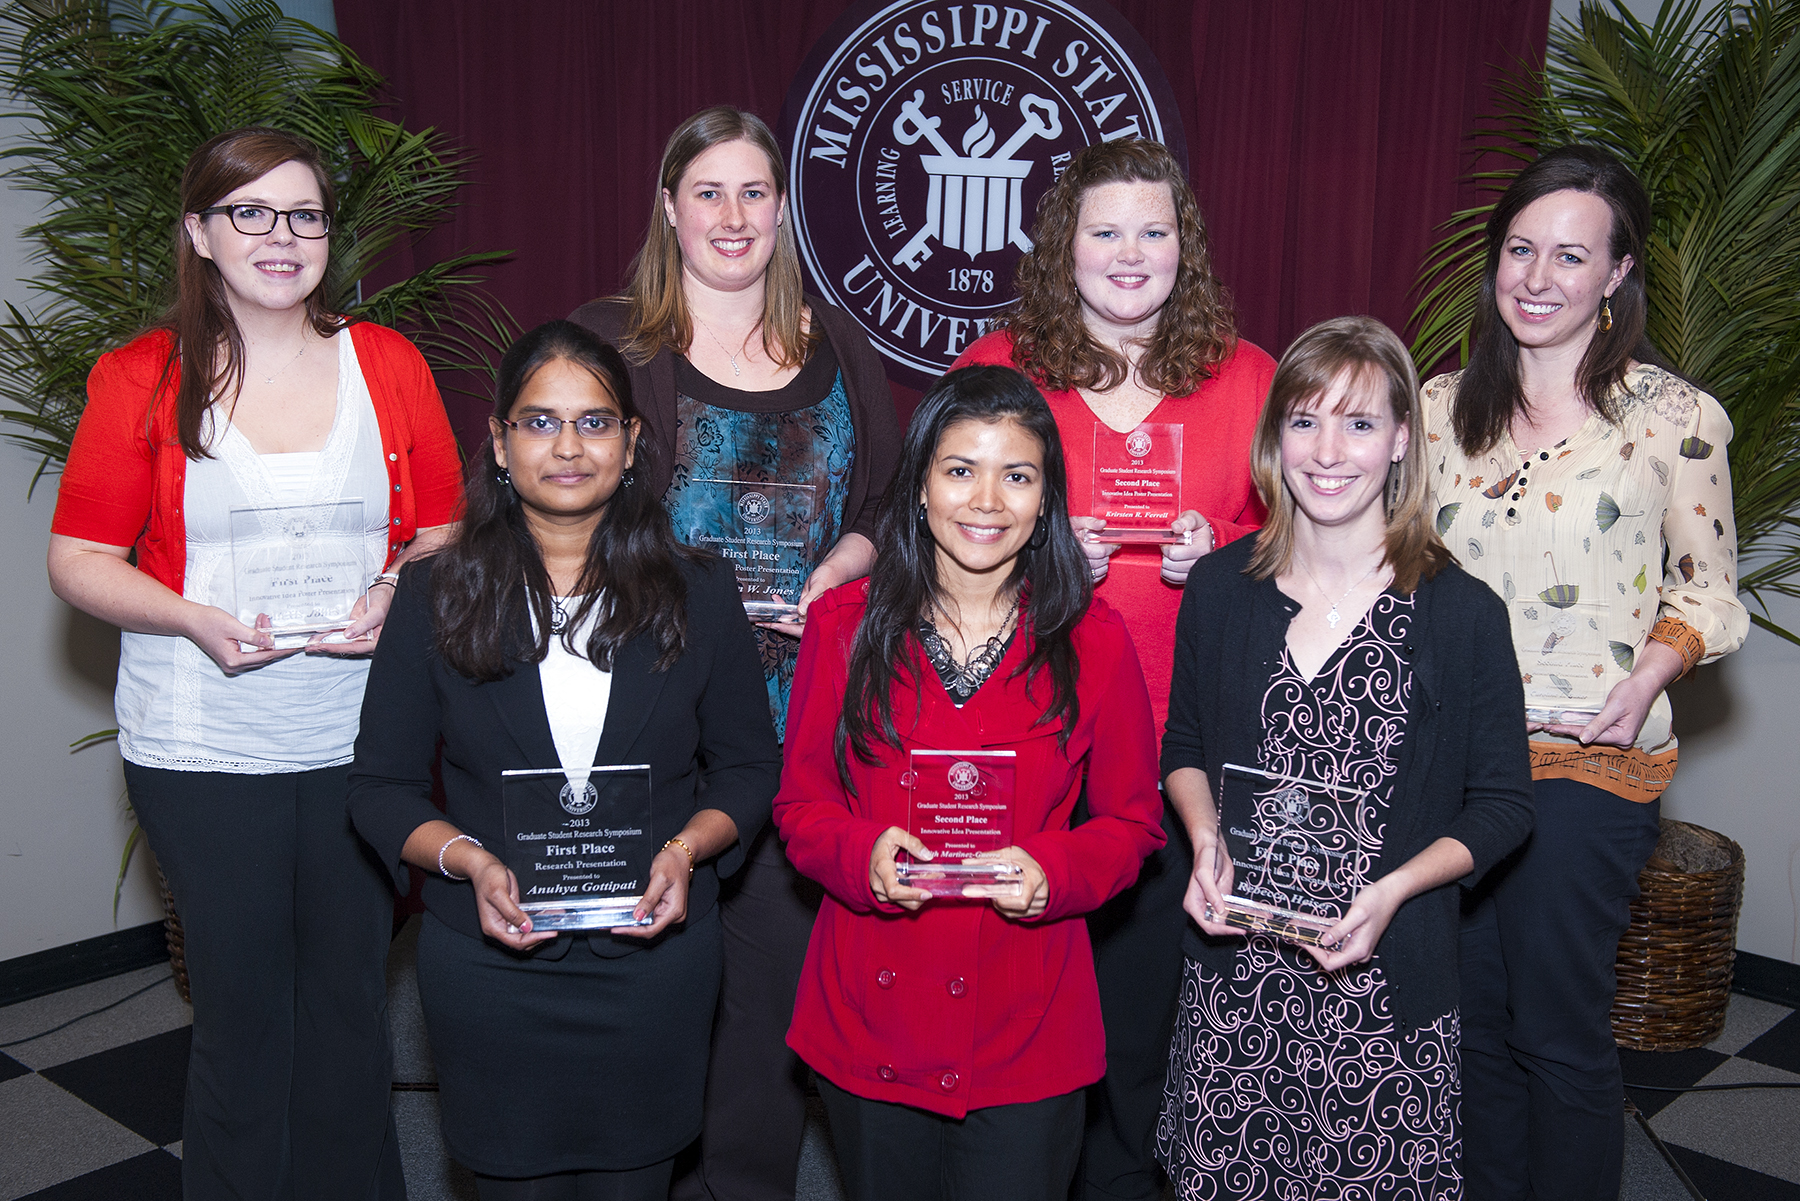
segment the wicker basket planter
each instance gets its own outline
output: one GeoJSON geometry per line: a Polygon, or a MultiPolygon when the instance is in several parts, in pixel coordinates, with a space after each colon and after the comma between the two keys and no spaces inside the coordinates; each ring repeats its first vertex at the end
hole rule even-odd
{"type": "Polygon", "coordinates": [[[1618,986],[1611,1019],[1617,1045],[1636,1050],[1674,1051],[1700,1047],[1718,1037],[1723,1029],[1732,978],[1736,930],[1742,899],[1745,864],[1742,849],[1727,837],[1699,826],[1664,818],[1658,846],[1639,877],[1640,895],[1631,905],[1631,924],[1618,948],[1616,963],[1618,986]]]}

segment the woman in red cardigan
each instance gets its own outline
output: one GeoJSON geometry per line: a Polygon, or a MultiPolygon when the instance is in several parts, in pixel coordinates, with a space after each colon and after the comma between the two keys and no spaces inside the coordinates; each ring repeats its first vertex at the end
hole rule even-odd
{"type": "MultiPolygon", "coordinates": [[[[1092,145],[1075,156],[1037,206],[1033,249],[1017,265],[1018,302],[996,331],[972,344],[956,364],[1005,363],[1023,369],[1049,401],[1069,457],[1069,507],[1100,596],[1119,612],[1140,650],[1160,738],[1168,709],[1176,619],[1188,573],[1202,556],[1261,527],[1265,513],[1250,474],[1248,449],[1276,364],[1262,349],[1238,337],[1230,298],[1212,270],[1207,230],[1184,171],[1168,150],[1157,142],[1129,139],[1092,145]],[[1179,488],[1164,487],[1159,503],[1137,503],[1138,521],[1187,535],[1186,543],[1120,545],[1093,536],[1108,523],[1105,480],[1096,478],[1096,447],[1127,448],[1137,438],[1146,446],[1179,450],[1179,488]]],[[[1106,1026],[1109,1071],[1091,1097],[1082,1171],[1082,1201],[1150,1201],[1163,1195],[1152,1148],[1182,967],[1183,893],[1193,862],[1185,831],[1171,813],[1164,819],[1168,843],[1146,863],[1137,884],[1090,919],[1106,1026]]]]}
{"type": "Polygon", "coordinates": [[[173,304],[163,324],[99,359],[61,483],[47,562],[54,591],[65,601],[121,629],[116,719],[130,802],[170,883],[183,922],[194,1012],[182,1155],[184,1197],[405,1197],[392,1119],[384,970],[393,914],[386,878],[348,823],[347,780],[368,663],[393,596],[394,567],[446,538],[460,493],[458,455],[430,369],[404,336],[368,323],[349,325],[327,306],[334,194],[324,161],[310,141],[277,130],[251,127],[219,135],[195,150],[183,176],[173,304]],[[265,569],[305,562],[331,580],[322,622],[296,621],[288,638],[272,574],[243,570],[250,529],[265,569]],[[265,549],[293,535],[330,551],[309,560],[265,549]],[[307,631],[348,626],[307,642],[307,631]]]}
{"type": "Polygon", "coordinates": [[[788,1042],[818,1073],[848,1191],[853,1199],[973,1196],[1038,1200],[1067,1193],[1079,1152],[1085,1088],[1106,1070],[1099,1002],[1084,915],[1126,886],[1162,840],[1150,706],[1131,640],[1117,614],[1091,596],[1090,574],[1067,519],[1061,448],[1050,409],[1024,376],[1006,367],[952,371],[926,395],[909,428],[878,531],[876,567],[869,580],[830,592],[811,608],[796,676],[777,819],[795,865],[828,893],[813,931],[788,1042]],[[970,761],[1011,769],[1010,831],[996,828],[977,861],[1010,863],[1018,883],[1010,896],[947,898],[903,881],[904,867],[937,860],[914,819],[941,788],[962,788],[979,773],[970,761]],[[1085,774],[1090,821],[1069,828],[1085,774]]]}

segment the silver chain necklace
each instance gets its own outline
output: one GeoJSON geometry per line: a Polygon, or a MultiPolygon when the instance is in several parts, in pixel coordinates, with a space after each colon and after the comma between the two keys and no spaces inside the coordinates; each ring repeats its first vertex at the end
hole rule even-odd
{"type": "Polygon", "coordinates": [[[695,313],[694,318],[699,322],[721,351],[727,355],[735,377],[741,375],[741,371],[738,361],[737,355],[745,352],[749,338],[760,325],[760,320],[744,337],[736,355],[728,350],[725,345],[707,323],[695,313]]]}
{"type": "MultiPolygon", "coordinates": [[[[1330,602],[1329,612],[1326,617],[1328,627],[1334,630],[1340,623],[1342,616],[1339,611],[1339,605],[1358,587],[1385,564],[1385,556],[1360,577],[1335,601],[1330,602]]],[[[1301,561],[1302,569],[1312,581],[1322,597],[1329,598],[1325,590],[1307,565],[1301,561]]]]}
{"type": "Polygon", "coordinates": [[[1018,614],[1020,599],[1017,594],[996,632],[979,647],[971,651],[964,662],[958,664],[930,615],[922,619],[918,628],[920,640],[927,657],[948,691],[954,694],[966,693],[971,696],[992,673],[1004,655],[1006,640],[1018,614]]]}
{"type": "Polygon", "coordinates": [[[304,332],[303,331],[300,349],[274,374],[264,377],[265,384],[272,385],[276,379],[297,361],[299,357],[303,356],[306,349],[304,332]]]}

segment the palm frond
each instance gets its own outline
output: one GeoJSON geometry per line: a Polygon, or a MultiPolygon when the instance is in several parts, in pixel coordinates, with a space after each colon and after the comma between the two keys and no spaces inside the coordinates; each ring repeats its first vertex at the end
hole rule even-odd
{"type": "Polygon", "coordinates": [[[0,153],[13,185],[39,194],[47,203],[40,220],[25,231],[35,272],[31,306],[8,306],[0,325],[0,432],[44,459],[39,471],[59,469],[85,402],[85,376],[96,357],[155,321],[168,303],[181,171],[194,148],[216,133],[250,124],[269,124],[307,136],[322,148],[339,191],[331,287],[339,309],[429,332],[421,345],[434,368],[452,372],[490,365],[513,327],[509,315],[481,290],[479,268],[505,256],[494,252],[462,255],[382,290],[387,301],[357,304],[359,284],[398,251],[451,215],[469,159],[435,130],[411,131],[376,114],[382,80],[335,37],[283,14],[271,0],[37,0],[0,9],[0,19],[12,32],[0,57],[0,77],[22,104],[17,140],[0,153]]]}

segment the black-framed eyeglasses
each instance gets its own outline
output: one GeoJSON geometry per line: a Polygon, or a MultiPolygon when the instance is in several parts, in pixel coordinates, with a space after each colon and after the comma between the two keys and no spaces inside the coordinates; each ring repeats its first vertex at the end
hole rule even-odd
{"type": "Polygon", "coordinates": [[[250,236],[265,236],[273,231],[279,218],[286,217],[290,232],[296,237],[304,239],[320,239],[330,234],[331,218],[326,212],[316,209],[279,210],[265,205],[246,204],[215,205],[198,211],[200,216],[226,215],[234,228],[240,233],[250,236]]]}
{"type": "Polygon", "coordinates": [[[573,424],[578,434],[585,439],[612,439],[620,436],[624,423],[622,418],[606,414],[587,414],[571,419],[562,419],[546,414],[534,414],[515,421],[502,421],[502,424],[516,431],[521,437],[537,440],[548,440],[558,438],[565,424],[573,424]]]}

